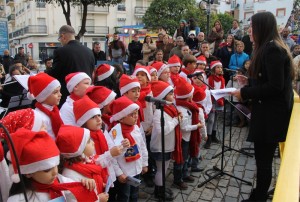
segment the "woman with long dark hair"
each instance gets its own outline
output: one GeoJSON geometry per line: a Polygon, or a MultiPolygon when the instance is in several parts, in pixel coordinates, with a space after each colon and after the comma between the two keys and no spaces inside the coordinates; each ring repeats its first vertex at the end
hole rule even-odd
{"type": "Polygon", "coordinates": [[[247,139],[254,142],[254,147],[257,170],[256,188],[252,192],[249,199],[243,201],[266,201],[268,197],[267,193],[272,179],[272,163],[275,150],[279,142],[285,142],[286,135],[293,106],[293,100],[292,81],[294,77],[292,58],[288,48],[284,43],[278,33],[276,20],[273,14],[269,12],[261,12],[252,16],[249,31],[250,39],[255,43],[252,61],[249,71],[249,85],[238,90],[231,94],[242,100],[252,99],[252,109],[249,136],[247,139]]]}

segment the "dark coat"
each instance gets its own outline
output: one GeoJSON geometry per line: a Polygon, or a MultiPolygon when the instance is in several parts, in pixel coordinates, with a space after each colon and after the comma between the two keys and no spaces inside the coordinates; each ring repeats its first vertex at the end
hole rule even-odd
{"type": "Polygon", "coordinates": [[[140,41],[136,42],[137,41],[132,40],[131,44],[130,42],[128,46],[129,54],[129,61],[128,59],[129,64],[133,65],[134,67],[137,61],[142,59],[143,57],[142,53],[141,53],[143,46],[143,45],[140,41]]]}
{"type": "Polygon", "coordinates": [[[97,63],[97,61],[105,61],[106,59],[106,53],[103,51],[101,51],[98,53],[93,52],[95,60],[95,66],[97,63]]]}
{"type": "Polygon", "coordinates": [[[252,99],[252,109],[250,126],[249,139],[253,141],[264,142],[268,143],[273,142],[281,142],[285,141],[292,109],[293,105],[293,98],[292,81],[290,73],[292,66],[291,62],[285,51],[276,46],[274,42],[269,42],[263,52],[263,63],[261,71],[258,75],[258,79],[249,81],[250,85],[241,89],[241,95],[243,99],[252,99]]]}
{"type": "Polygon", "coordinates": [[[66,98],[69,94],[66,87],[65,77],[69,74],[75,72],[84,72],[92,78],[92,76],[94,69],[95,61],[94,56],[92,50],[84,46],[79,42],[75,40],[71,40],[68,44],[62,47],[55,50],[54,52],[52,69],[47,72],[49,75],[57,79],[61,84],[61,89],[62,97],[60,102],[60,106],[65,102],[66,98]]]}

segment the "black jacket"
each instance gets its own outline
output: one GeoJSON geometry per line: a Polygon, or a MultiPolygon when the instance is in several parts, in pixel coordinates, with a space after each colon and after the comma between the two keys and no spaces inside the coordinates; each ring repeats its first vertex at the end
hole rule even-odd
{"type": "Polygon", "coordinates": [[[249,137],[250,140],[268,143],[269,142],[280,142],[285,141],[292,109],[293,107],[293,99],[292,80],[290,75],[290,71],[292,67],[291,61],[289,59],[285,50],[281,49],[273,42],[269,42],[266,46],[263,53],[263,61],[262,68],[256,80],[252,79],[249,86],[241,89],[241,95],[243,99],[252,99],[252,109],[250,126],[249,137]]]}
{"type": "Polygon", "coordinates": [[[95,59],[95,66],[97,63],[97,61],[105,61],[106,59],[106,55],[104,51],[101,51],[98,53],[93,52],[95,59]]]}
{"type": "Polygon", "coordinates": [[[135,65],[135,64],[137,61],[142,59],[143,57],[143,56],[141,52],[143,45],[140,41],[136,42],[133,39],[131,43],[130,42],[128,46],[129,54],[130,54],[129,57],[129,64],[135,65]]]}
{"type": "Polygon", "coordinates": [[[54,52],[52,69],[46,72],[51,76],[57,79],[61,84],[61,89],[62,97],[60,102],[60,106],[65,102],[66,98],[69,94],[66,87],[65,77],[69,74],[75,72],[84,72],[92,78],[92,76],[94,69],[95,61],[94,56],[92,50],[84,46],[80,42],[73,40],[66,45],[55,50],[54,52]]]}

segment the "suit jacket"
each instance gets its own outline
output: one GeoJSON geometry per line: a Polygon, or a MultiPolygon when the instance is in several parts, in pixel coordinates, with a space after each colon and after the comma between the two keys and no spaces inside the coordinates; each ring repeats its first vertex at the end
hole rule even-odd
{"type": "Polygon", "coordinates": [[[61,90],[62,96],[59,107],[65,102],[66,98],[69,94],[69,93],[66,87],[65,77],[69,74],[75,72],[84,72],[92,78],[92,76],[94,69],[95,61],[94,56],[92,50],[86,47],[81,44],[76,40],[71,40],[69,43],[62,47],[55,50],[54,53],[53,64],[52,69],[46,72],[51,76],[57,79],[61,84],[61,90]]]}
{"type": "Polygon", "coordinates": [[[249,136],[249,140],[268,143],[281,142],[285,141],[286,135],[293,106],[293,99],[292,80],[290,74],[292,63],[289,59],[285,50],[281,49],[273,42],[269,42],[264,49],[263,56],[262,55],[263,61],[262,68],[257,77],[259,78],[250,80],[250,85],[241,89],[241,95],[243,99],[252,99],[252,109],[249,136]]]}

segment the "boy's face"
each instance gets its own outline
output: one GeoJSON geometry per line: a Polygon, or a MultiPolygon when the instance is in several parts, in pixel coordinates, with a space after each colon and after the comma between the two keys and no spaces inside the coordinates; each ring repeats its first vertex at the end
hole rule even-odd
{"type": "Polygon", "coordinates": [[[174,92],[172,91],[170,92],[169,92],[165,98],[165,100],[170,102],[174,102],[174,92]]]}
{"type": "Polygon", "coordinates": [[[47,97],[45,101],[43,101],[43,104],[46,104],[52,106],[59,105],[60,100],[62,95],[60,92],[61,87],[60,86],[56,88],[52,93],[52,94],[47,97]]]}
{"type": "Polygon", "coordinates": [[[159,80],[166,82],[168,82],[170,78],[170,69],[168,68],[166,68],[161,74],[159,77],[159,80]]]}
{"type": "Polygon", "coordinates": [[[139,82],[142,87],[146,87],[149,81],[148,80],[147,76],[145,72],[139,71],[141,72],[137,72],[136,76],[139,82]]]}
{"type": "Polygon", "coordinates": [[[39,183],[44,184],[52,184],[57,177],[58,173],[58,169],[57,166],[53,167],[53,168],[41,171],[37,171],[37,172],[30,174],[26,174],[27,179],[28,178],[31,178],[39,183]]]}
{"type": "Polygon", "coordinates": [[[137,101],[140,95],[140,88],[138,87],[134,87],[136,88],[133,88],[126,92],[124,95],[132,101],[135,102],[137,101]]]}
{"type": "Polygon", "coordinates": [[[89,157],[95,154],[95,148],[93,140],[89,139],[83,152],[83,154],[84,154],[88,157],[89,157]]]}
{"type": "Polygon", "coordinates": [[[170,67],[170,72],[174,74],[177,74],[179,72],[180,68],[180,66],[174,66],[170,67]]]}
{"type": "Polygon", "coordinates": [[[151,81],[158,81],[158,79],[157,72],[155,71],[151,73],[151,81]]]}
{"type": "Polygon", "coordinates": [[[130,114],[121,119],[120,122],[126,125],[135,125],[137,123],[138,115],[138,111],[137,109],[135,110],[130,114]]]}
{"type": "Polygon", "coordinates": [[[96,115],[90,118],[85,124],[85,128],[86,128],[93,131],[100,130],[101,130],[102,122],[101,115],[99,114],[97,115],[96,115]]]}
{"type": "Polygon", "coordinates": [[[197,64],[197,67],[195,68],[202,70],[204,70],[206,66],[205,64],[201,63],[197,64]]]}
{"type": "Polygon", "coordinates": [[[87,88],[90,87],[90,81],[87,77],[86,79],[84,79],[75,86],[73,90],[74,94],[80,97],[83,97],[85,94],[87,88]]]}
{"type": "Polygon", "coordinates": [[[190,71],[191,71],[191,74],[196,68],[196,62],[191,62],[193,63],[188,63],[186,68],[190,71]]]}

